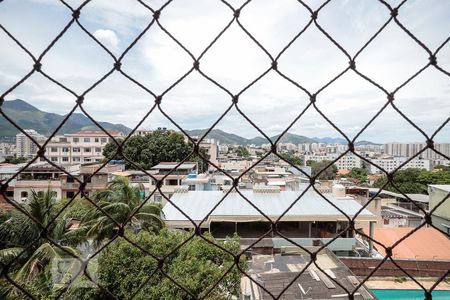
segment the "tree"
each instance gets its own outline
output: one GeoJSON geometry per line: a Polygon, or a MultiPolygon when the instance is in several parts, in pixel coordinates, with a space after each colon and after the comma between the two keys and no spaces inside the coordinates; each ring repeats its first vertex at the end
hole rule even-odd
{"type": "MultiPolygon", "coordinates": [[[[442,170],[443,171],[429,171],[409,168],[407,169],[399,170],[394,173],[393,180],[394,185],[388,183],[384,189],[395,192],[412,193],[416,193],[427,194],[429,184],[450,184],[450,172],[442,170]],[[398,189],[398,190],[393,186],[395,185],[398,189]]],[[[386,176],[383,176],[374,183],[374,187],[381,188],[387,181],[386,176]]]]}
{"type": "Polygon", "coordinates": [[[280,154],[282,158],[295,165],[303,165],[303,161],[300,157],[296,156],[293,154],[289,152],[285,153],[280,154]]]}
{"type": "Polygon", "coordinates": [[[333,164],[332,165],[328,167],[328,166],[331,162],[332,161],[325,160],[323,161],[318,162],[312,161],[307,161],[307,166],[311,166],[312,172],[312,176],[316,176],[320,171],[324,170],[318,177],[319,180],[331,180],[335,178],[338,171],[337,167],[333,164]]]}
{"type": "Polygon", "coordinates": [[[239,156],[245,158],[249,158],[250,156],[250,154],[246,147],[240,145],[236,148],[235,153],[239,156]]]}
{"type": "MultiPolygon", "coordinates": [[[[162,207],[158,204],[146,204],[139,209],[137,213],[135,212],[143,202],[140,196],[141,188],[129,184],[128,178],[124,177],[117,177],[108,184],[105,190],[95,193],[93,199],[99,207],[111,217],[119,224],[126,222],[133,213],[134,215],[128,224],[136,230],[143,229],[153,232],[158,232],[164,225],[162,218],[162,207]]],[[[104,239],[110,239],[116,235],[118,230],[117,224],[101,211],[93,206],[81,220],[80,228],[76,230],[80,235],[84,235],[88,239],[92,239],[98,246],[104,239]]]]}
{"type": "MultiPolygon", "coordinates": [[[[241,274],[234,264],[234,257],[212,244],[213,241],[234,254],[240,253],[239,241],[237,237],[229,238],[224,241],[215,241],[211,235],[207,233],[204,236],[210,243],[197,236],[179,248],[176,247],[189,238],[192,233],[162,229],[158,235],[153,235],[143,231],[136,234],[129,232],[125,233],[131,240],[150,253],[162,257],[177,249],[164,261],[163,271],[168,274],[177,282],[188,290],[195,298],[178,287],[159,271],[154,272],[158,267],[158,262],[135,246],[122,239],[117,239],[99,255],[98,264],[98,280],[105,288],[120,299],[139,299],[186,300],[202,298],[207,292],[212,291],[206,299],[229,299],[233,296],[239,296],[241,274]],[[230,267],[230,271],[215,288],[215,284],[230,267]]],[[[78,299],[104,299],[108,298],[101,290],[93,290],[79,289],[71,292],[78,299]]],[[[242,269],[246,268],[244,256],[239,263],[242,269]]]]}
{"type": "Polygon", "coordinates": [[[9,156],[5,158],[4,163],[17,164],[24,163],[28,161],[28,159],[24,157],[18,157],[15,155],[13,156],[9,156]]]}
{"type": "Polygon", "coordinates": [[[352,168],[348,174],[342,175],[340,176],[342,177],[346,177],[355,179],[360,183],[365,183],[367,182],[368,170],[363,168],[352,168]]]}
{"type": "MultiPolygon", "coordinates": [[[[133,162],[142,168],[147,170],[161,162],[178,162],[186,158],[193,151],[193,146],[191,142],[186,142],[183,135],[175,131],[157,130],[142,136],[138,135],[130,137],[127,141],[123,149],[123,153],[125,157],[133,162]]],[[[109,142],[105,147],[103,152],[104,158],[111,159],[122,160],[125,158],[120,155],[116,155],[117,145],[113,142],[109,142]]],[[[200,171],[206,171],[208,166],[206,161],[194,154],[189,159],[189,161],[195,161],[199,162],[199,167],[200,171]]],[[[204,157],[208,158],[205,149],[198,149],[204,157]]],[[[134,168],[134,166],[127,160],[125,160],[128,168],[134,168]]],[[[120,144],[123,141],[119,140],[120,144]]]]}
{"type": "MultiPolygon", "coordinates": [[[[14,280],[29,289],[36,289],[45,294],[50,294],[53,288],[48,278],[50,273],[51,263],[54,259],[78,256],[78,251],[69,246],[78,243],[66,237],[67,236],[70,220],[64,216],[56,218],[58,211],[55,207],[56,200],[52,195],[51,191],[48,190],[41,195],[32,190],[29,202],[21,207],[44,227],[48,227],[46,234],[47,237],[61,245],[60,248],[56,246],[43,236],[41,234],[42,228],[33,221],[26,215],[18,211],[12,211],[8,219],[0,225],[0,241],[2,241],[0,253],[0,261],[4,264],[14,264],[11,266],[14,280]],[[17,258],[14,263],[12,261],[17,258]]],[[[25,297],[20,291],[14,289],[6,283],[0,282],[0,297],[18,299],[25,297]]]]}

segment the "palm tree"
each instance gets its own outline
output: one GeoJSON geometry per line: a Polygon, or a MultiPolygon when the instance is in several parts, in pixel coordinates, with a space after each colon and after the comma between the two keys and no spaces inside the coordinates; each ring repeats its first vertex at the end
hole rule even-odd
{"type": "MultiPolygon", "coordinates": [[[[58,212],[56,208],[56,201],[51,192],[49,188],[45,193],[40,194],[32,190],[31,195],[27,204],[22,205],[23,209],[44,227],[48,226],[47,236],[62,246],[56,246],[41,235],[42,228],[28,216],[19,211],[12,211],[7,219],[0,226],[0,262],[6,265],[10,264],[14,258],[17,258],[11,267],[14,273],[13,278],[19,282],[28,282],[36,279],[39,275],[48,276],[51,263],[53,259],[69,257],[73,257],[70,254],[77,256],[79,251],[69,246],[78,242],[66,240],[66,235],[68,231],[70,219],[65,217],[58,217],[54,222],[50,223],[55,217],[58,212]]],[[[11,288],[1,289],[4,296],[11,292],[11,288]]]]}
{"type": "MultiPolygon", "coordinates": [[[[146,204],[139,208],[142,204],[141,193],[143,186],[130,186],[128,178],[118,176],[108,184],[106,189],[94,194],[93,199],[98,206],[119,224],[124,224],[133,215],[127,224],[132,229],[136,231],[143,229],[152,232],[158,232],[164,225],[162,218],[162,207],[158,204],[146,204]]],[[[81,225],[79,230],[85,232],[87,239],[92,239],[98,246],[104,239],[110,239],[117,234],[118,228],[117,224],[96,207],[93,207],[81,221],[81,225]]]]}

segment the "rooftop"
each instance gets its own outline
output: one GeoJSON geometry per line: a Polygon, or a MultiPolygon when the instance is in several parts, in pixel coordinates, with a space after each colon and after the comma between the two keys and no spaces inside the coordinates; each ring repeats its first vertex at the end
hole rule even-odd
{"type": "Polygon", "coordinates": [[[431,187],[443,190],[449,192],[450,192],[450,185],[444,185],[440,184],[442,185],[429,185],[429,187],[431,187]]]}
{"type": "MultiPolygon", "coordinates": [[[[76,133],[70,134],[66,134],[66,136],[76,136],[83,135],[100,136],[110,136],[105,133],[106,132],[100,131],[81,131],[76,133]]],[[[118,136],[122,135],[122,133],[118,131],[109,131],[108,133],[113,136],[118,136]]]]}
{"type": "MultiPolygon", "coordinates": [[[[348,294],[339,284],[349,291],[353,291],[355,285],[360,283],[353,275],[349,269],[331,252],[325,249],[318,253],[317,257],[316,264],[312,264],[301,274],[300,274],[310,261],[310,255],[302,251],[293,255],[257,255],[253,257],[249,264],[250,269],[248,272],[254,280],[258,282],[274,296],[278,297],[285,288],[286,290],[279,299],[339,299],[348,298],[348,294]]],[[[246,277],[242,277],[241,288],[244,295],[251,295],[249,299],[272,299],[272,297],[265,291],[246,277]]],[[[376,299],[371,292],[363,286],[355,293],[354,299],[376,299]]]]}
{"type": "MultiPolygon", "coordinates": [[[[336,198],[329,194],[325,196],[333,205],[328,202],[324,199],[316,192],[310,189],[295,203],[283,217],[282,221],[336,221],[340,220],[344,221],[348,219],[334,206],[345,212],[348,216],[352,217],[363,207],[351,197],[336,198]]],[[[204,219],[213,208],[226,194],[221,191],[190,191],[186,193],[175,193],[172,197],[170,201],[183,211],[192,219],[196,221],[200,221],[204,219]]],[[[265,221],[264,217],[238,193],[230,192],[209,216],[209,221],[236,222],[265,221]]],[[[241,192],[252,204],[260,209],[265,214],[273,219],[277,219],[280,215],[284,213],[301,194],[302,191],[281,191],[277,193],[259,193],[247,190],[241,192]]],[[[163,209],[167,222],[176,221],[189,222],[186,217],[169,202],[163,209]]],[[[367,210],[363,209],[356,219],[360,221],[375,221],[377,217],[367,210]]]]}
{"type": "MultiPolygon", "coordinates": [[[[444,260],[450,260],[450,239],[439,231],[431,227],[426,228],[422,227],[395,247],[393,249],[393,257],[401,259],[421,259],[444,260]]],[[[380,243],[388,247],[394,244],[414,228],[375,228],[374,233],[374,239],[380,243]]],[[[378,246],[374,243],[374,247],[385,256],[384,248],[378,246]]]]}

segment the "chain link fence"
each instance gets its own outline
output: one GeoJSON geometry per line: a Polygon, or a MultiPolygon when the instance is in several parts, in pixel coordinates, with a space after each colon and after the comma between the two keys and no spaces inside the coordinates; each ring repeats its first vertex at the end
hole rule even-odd
{"type": "MultiPolygon", "coordinates": [[[[275,295],[248,274],[246,270],[240,267],[239,262],[244,253],[263,239],[273,233],[309,253],[311,260],[308,266],[312,264],[323,271],[316,261],[318,252],[334,242],[341,235],[337,235],[315,252],[311,252],[282,234],[278,229],[278,223],[294,204],[301,201],[304,191],[275,222],[248,199],[238,187],[241,178],[270,155],[274,155],[294,167],[311,181],[308,188],[316,191],[322,198],[339,211],[348,220],[348,226],[343,232],[356,232],[383,248],[386,255],[374,269],[353,290],[349,290],[325,272],[329,279],[344,289],[350,300],[354,298],[357,291],[381,266],[386,261],[390,261],[408,277],[423,289],[426,299],[432,299],[435,288],[450,274],[450,269],[428,289],[399,265],[393,257],[393,249],[403,241],[422,227],[430,226],[442,232],[432,221],[432,213],[448,199],[448,195],[430,211],[426,211],[399,189],[393,180],[396,171],[389,173],[355,151],[355,142],[387,107],[391,107],[423,136],[426,142],[426,147],[403,163],[397,170],[404,166],[427,149],[431,149],[446,159],[450,158],[434,148],[434,138],[449,123],[449,116],[445,121],[433,134],[429,135],[398,108],[395,100],[398,92],[420,74],[429,68],[450,77],[449,71],[440,66],[438,58],[440,52],[449,42],[450,36],[437,49],[431,49],[402,24],[398,17],[407,0],[402,1],[395,7],[382,0],[373,0],[389,11],[390,16],[385,22],[353,56],[321,26],[320,13],[332,0],[325,1],[315,10],[302,1],[298,0],[298,4],[310,13],[310,20],[281,51],[275,55],[269,52],[240,21],[241,16],[246,13],[246,9],[251,0],[246,1],[239,7],[235,7],[226,1],[222,0],[223,9],[229,12],[230,21],[209,44],[200,55],[196,56],[173,35],[164,25],[164,11],[173,1],[168,1],[158,9],[141,0],[137,0],[144,10],[149,11],[153,17],[148,20],[148,24],[119,57],[115,55],[90,32],[80,20],[84,8],[95,0],[86,0],[78,7],[72,7],[65,0],[60,0],[72,17],[66,25],[39,56],[33,53],[0,22],[0,29],[35,62],[26,75],[5,91],[0,91],[0,114],[17,129],[33,141],[39,149],[36,157],[29,161],[24,169],[41,159],[64,173],[80,186],[78,191],[53,219],[44,226],[17,203],[6,195],[8,185],[19,176],[20,172],[1,184],[0,190],[3,197],[16,209],[34,221],[41,229],[39,239],[45,239],[51,244],[79,262],[80,268],[76,275],[88,278],[96,288],[101,289],[107,297],[114,299],[118,298],[93,277],[88,270],[90,263],[116,239],[123,239],[132,244],[157,262],[158,268],[148,278],[159,272],[178,288],[184,291],[187,298],[207,298],[211,291],[219,285],[231,268],[226,271],[217,283],[199,297],[165,271],[164,266],[171,254],[197,236],[219,248],[233,257],[235,267],[274,299],[283,299],[283,294],[306,269],[301,270],[294,280],[279,294],[275,295]],[[154,193],[158,192],[176,208],[180,210],[161,190],[163,180],[178,168],[183,163],[189,160],[192,156],[199,156],[232,180],[233,186],[214,207],[202,223],[232,191],[236,192],[265,218],[270,225],[270,230],[236,255],[215,242],[203,237],[200,227],[186,212],[180,211],[191,223],[194,228],[190,237],[162,258],[148,251],[127,236],[124,229],[126,225],[154,193]],[[47,158],[45,151],[47,145],[77,108],[81,110],[89,119],[112,139],[117,146],[117,154],[122,155],[127,162],[150,177],[157,182],[157,187],[129,217],[127,222],[119,223],[96,203],[85,191],[89,178],[83,181],[77,178],[47,158]],[[348,144],[348,149],[326,167],[329,167],[345,155],[352,153],[367,163],[381,169],[388,179],[384,187],[364,205],[355,216],[350,217],[319,191],[314,184],[321,172],[314,176],[310,176],[282,156],[276,149],[282,137],[309,110],[315,111],[322,117],[322,121],[330,125],[344,137],[348,144]],[[6,97],[30,78],[34,73],[39,73],[58,86],[73,95],[73,107],[64,119],[44,143],[39,143],[18,125],[14,117],[8,115],[1,109],[6,97]],[[44,57],[54,47],[70,28],[77,26],[115,61],[109,71],[81,94],[77,93],[45,72],[42,63],[44,57]],[[154,102],[143,118],[123,141],[118,141],[95,119],[84,109],[84,98],[113,73],[118,73],[154,98],[154,102]],[[122,153],[124,146],[135,131],[140,127],[147,117],[157,111],[163,114],[176,128],[187,136],[194,145],[190,154],[185,158],[160,181],[151,174],[129,159],[122,153]],[[122,69],[122,61],[136,44],[151,27],[158,27],[184,51],[192,58],[192,66],[180,78],[175,81],[161,94],[157,94],[122,69]],[[394,24],[427,53],[428,61],[404,82],[392,90],[387,89],[358,69],[358,57],[389,24],[394,24]],[[252,80],[236,95],[202,70],[202,58],[230,27],[234,23],[271,59],[264,72],[252,80]],[[241,175],[234,177],[204,156],[199,145],[232,108],[236,109],[240,115],[269,142],[272,148],[241,175]],[[273,140],[249,117],[241,110],[239,99],[252,86],[269,73],[278,74],[310,99],[309,103],[299,115],[287,126],[279,137],[273,140]],[[194,140],[170,115],[169,109],[163,109],[161,105],[166,94],[192,73],[197,73],[221,90],[229,95],[229,106],[199,140],[194,140]],[[315,27],[340,51],[348,58],[348,66],[316,91],[308,90],[299,82],[285,74],[278,65],[278,61],[289,47],[310,27],[315,27]],[[373,116],[353,138],[348,137],[316,104],[329,85],[348,72],[352,72],[384,94],[386,98],[385,103],[378,111],[373,111],[373,116]],[[85,259],[73,254],[48,235],[48,228],[79,195],[85,198],[115,224],[119,230],[113,239],[104,244],[94,253],[85,259]],[[355,220],[359,213],[371,203],[389,183],[425,216],[423,223],[389,247],[384,245],[355,228],[355,220]]],[[[18,255],[7,264],[2,263],[1,276],[30,299],[37,299],[35,295],[16,282],[10,272],[11,267],[22,255],[18,255]]],[[[59,291],[55,299],[63,297],[76,278],[72,278],[59,291]]],[[[90,177],[101,171],[111,160],[106,160],[90,177]]],[[[33,247],[31,243],[23,253],[33,247]]]]}

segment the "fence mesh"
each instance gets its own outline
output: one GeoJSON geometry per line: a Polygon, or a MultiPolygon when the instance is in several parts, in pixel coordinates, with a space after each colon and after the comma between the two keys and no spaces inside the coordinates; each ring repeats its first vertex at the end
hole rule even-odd
{"type": "MultiPolygon", "coordinates": [[[[16,209],[35,222],[41,229],[40,235],[36,240],[44,238],[51,244],[80,262],[81,267],[76,276],[84,276],[90,280],[110,298],[119,298],[91,276],[87,268],[91,261],[103,251],[116,239],[124,239],[155,260],[158,266],[153,273],[148,274],[149,280],[157,272],[172,281],[175,286],[185,292],[186,297],[205,298],[220,284],[232,267],[237,267],[241,273],[247,277],[274,299],[282,299],[285,292],[305,271],[306,267],[278,294],[273,294],[240,267],[239,262],[246,251],[272,233],[292,243],[308,252],[312,259],[307,266],[314,264],[318,269],[323,271],[316,261],[319,252],[340,237],[336,235],[316,252],[312,252],[285,236],[278,229],[278,223],[294,204],[302,200],[303,192],[278,219],[274,221],[246,197],[238,187],[241,178],[270,155],[275,155],[309,178],[310,182],[306,190],[312,189],[319,193],[323,199],[340,211],[348,221],[348,227],[342,232],[356,232],[366,238],[371,239],[367,234],[355,228],[355,219],[379,194],[386,185],[390,184],[424,214],[424,222],[390,246],[386,246],[375,240],[371,240],[384,250],[386,255],[374,269],[353,290],[349,290],[325,272],[329,279],[344,289],[350,300],[354,298],[357,291],[386,261],[392,262],[409,278],[422,288],[426,299],[432,299],[433,291],[449,274],[450,269],[428,289],[398,264],[392,254],[394,248],[411,235],[424,226],[430,226],[449,236],[433,224],[431,214],[448,199],[448,195],[430,211],[425,211],[392,182],[396,171],[428,149],[430,149],[449,161],[449,157],[434,148],[434,138],[447,124],[450,118],[446,116],[446,120],[433,134],[429,135],[396,106],[396,96],[399,91],[425,70],[430,69],[450,77],[449,71],[440,66],[438,58],[441,50],[448,44],[450,37],[435,49],[431,49],[402,24],[399,17],[407,0],[402,1],[395,7],[382,0],[375,0],[391,14],[384,23],[353,56],[329,33],[321,26],[320,13],[332,0],[325,1],[317,9],[313,9],[302,1],[298,0],[298,4],[310,14],[310,20],[281,51],[275,55],[270,53],[244,25],[240,20],[251,0],[247,1],[237,8],[224,0],[220,0],[224,10],[229,12],[230,21],[197,57],[181,41],[164,26],[164,11],[175,1],[169,0],[157,9],[142,0],[137,0],[141,7],[152,15],[144,29],[130,44],[120,56],[115,55],[88,30],[80,20],[84,8],[94,1],[86,0],[78,7],[72,7],[66,1],[60,0],[71,16],[70,20],[39,56],[33,53],[1,23],[0,28],[18,47],[34,61],[30,71],[0,96],[0,114],[11,124],[35,143],[39,149],[36,157],[29,161],[23,171],[41,158],[65,174],[79,184],[79,190],[51,221],[44,226],[20,205],[6,195],[8,184],[19,176],[20,172],[1,184],[1,195],[16,209]],[[90,178],[83,181],[73,176],[64,169],[47,158],[45,151],[47,145],[77,108],[81,110],[89,119],[112,139],[117,146],[117,153],[136,169],[140,170],[157,182],[156,188],[130,216],[126,222],[119,223],[96,203],[85,191],[90,178]],[[347,215],[316,188],[314,184],[317,178],[326,168],[314,176],[310,176],[282,156],[277,150],[277,146],[283,136],[301,119],[305,112],[314,110],[348,142],[348,149],[328,165],[327,169],[346,154],[352,153],[367,163],[381,169],[387,178],[386,184],[352,217],[347,215]],[[203,236],[200,226],[176,205],[161,189],[163,180],[194,155],[199,156],[232,180],[232,189],[228,191],[202,222],[203,223],[214,210],[232,191],[237,193],[263,216],[270,225],[270,230],[256,240],[237,255],[203,236]],[[39,143],[22,128],[12,116],[8,116],[2,108],[5,98],[30,78],[34,73],[39,73],[73,96],[73,107],[64,119],[44,143],[39,143]],[[77,93],[44,71],[43,60],[47,54],[60,40],[70,28],[77,26],[115,61],[109,71],[82,93],[77,93]],[[151,27],[158,27],[184,51],[192,60],[192,65],[180,78],[176,80],[161,94],[156,93],[124,71],[121,64],[129,52],[151,27]],[[84,98],[113,73],[120,74],[155,100],[143,118],[123,141],[115,139],[84,107],[84,98]],[[194,145],[190,154],[160,180],[121,153],[132,135],[150,115],[158,111],[177,128],[187,136],[194,145]],[[390,90],[382,86],[358,69],[357,58],[389,24],[394,24],[428,54],[428,60],[405,81],[395,88],[390,90]],[[241,175],[234,177],[215,163],[211,162],[200,150],[199,145],[221,120],[225,118],[233,107],[242,117],[268,141],[272,148],[241,175]],[[201,63],[204,56],[229,28],[233,24],[237,24],[242,31],[271,60],[265,70],[236,94],[204,72],[201,63]],[[269,73],[277,74],[309,98],[309,103],[304,109],[284,130],[274,141],[241,109],[239,99],[251,87],[269,73]],[[416,129],[426,141],[426,147],[403,163],[398,169],[390,173],[355,151],[355,142],[388,106],[394,109],[402,118],[416,129]],[[229,95],[229,106],[199,140],[194,140],[171,116],[170,109],[161,106],[167,93],[184,81],[192,73],[197,73],[221,90],[229,95]],[[348,66],[316,91],[309,90],[299,82],[285,74],[277,62],[296,40],[300,39],[306,30],[311,27],[316,27],[348,60],[348,66]],[[330,84],[351,71],[384,94],[386,99],[384,104],[361,129],[352,139],[342,130],[317,106],[317,102],[330,84]],[[173,249],[168,254],[161,257],[150,252],[127,236],[124,229],[127,224],[149,200],[152,195],[158,192],[190,221],[195,229],[190,237],[173,249]],[[92,255],[85,259],[73,254],[48,235],[48,228],[78,196],[84,197],[116,225],[119,229],[114,238],[104,244],[92,255]],[[195,294],[165,270],[164,265],[174,252],[197,236],[234,257],[234,265],[227,270],[216,284],[200,295],[195,294]]],[[[14,280],[10,272],[11,267],[20,256],[19,254],[7,264],[2,263],[1,276],[30,299],[38,299],[33,293],[14,280]]],[[[62,298],[76,278],[72,278],[58,293],[55,298],[62,298]]],[[[101,171],[112,159],[105,161],[90,177],[101,171]]],[[[24,253],[34,244],[30,244],[24,253]]]]}

